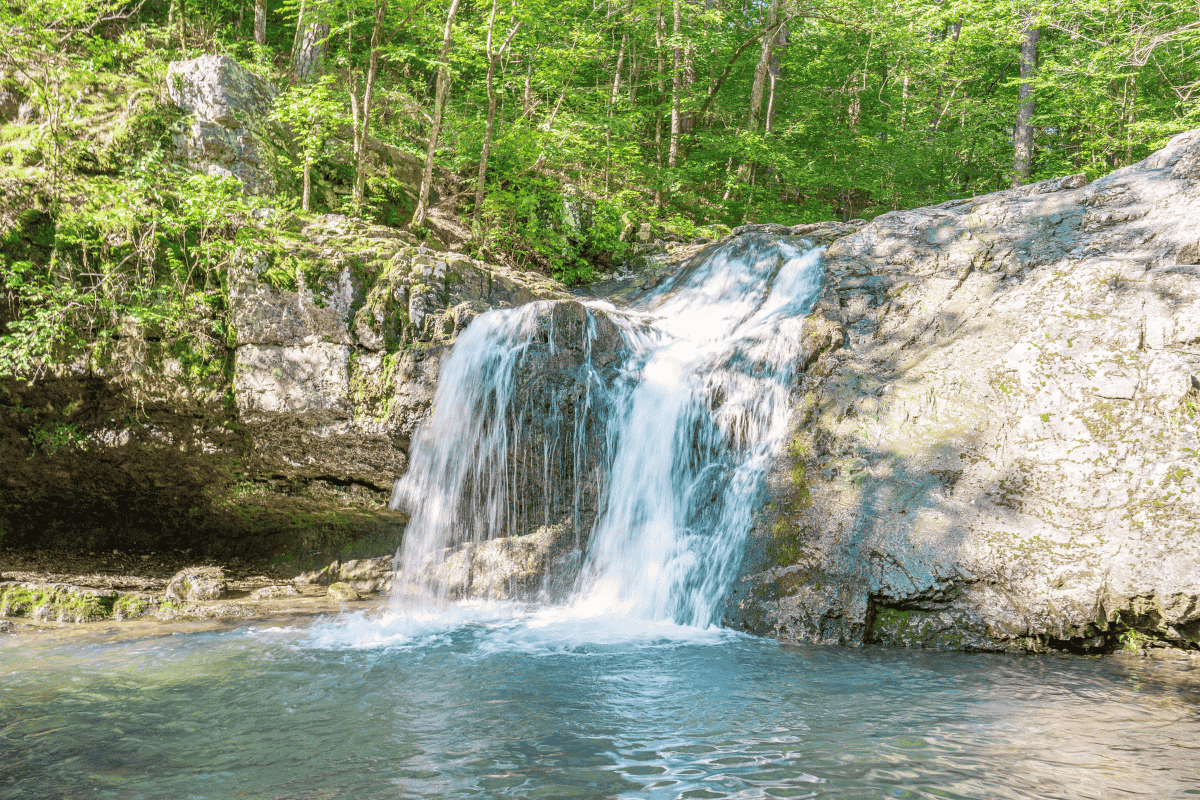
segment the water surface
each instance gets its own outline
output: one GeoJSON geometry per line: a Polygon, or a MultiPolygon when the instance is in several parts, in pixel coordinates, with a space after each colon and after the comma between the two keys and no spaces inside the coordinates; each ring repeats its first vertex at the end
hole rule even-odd
{"type": "Polygon", "coordinates": [[[1010,656],[785,645],[728,631],[505,605],[467,605],[406,617],[349,616],[308,627],[232,630],[118,641],[8,636],[0,645],[0,797],[11,798],[634,798],[952,797],[1045,798],[1180,797],[1200,795],[1200,670],[1140,659],[1010,656]]]}

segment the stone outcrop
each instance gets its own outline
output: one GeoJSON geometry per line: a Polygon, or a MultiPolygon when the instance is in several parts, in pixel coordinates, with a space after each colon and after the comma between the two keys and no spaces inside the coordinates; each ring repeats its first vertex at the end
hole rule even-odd
{"type": "Polygon", "coordinates": [[[826,253],[827,284],[808,327],[822,333],[798,398],[797,420],[789,448],[772,473],[743,572],[729,603],[728,620],[754,631],[815,642],[873,642],[986,649],[1110,649],[1131,632],[1175,645],[1200,647],[1200,410],[1200,130],[1178,136],[1152,157],[1092,182],[1078,175],[932,207],[886,214],[833,244],[826,253]]]}
{"type": "Polygon", "coordinates": [[[271,194],[276,186],[253,126],[263,121],[270,110],[276,93],[274,87],[227,56],[205,55],[189,61],[172,63],[168,66],[167,89],[170,100],[190,117],[174,136],[175,149],[190,168],[212,175],[237,178],[252,194],[271,194]]]}
{"type": "Polygon", "coordinates": [[[522,304],[536,299],[568,296],[554,282],[476,261],[466,255],[429,250],[408,234],[329,214],[305,228],[303,238],[262,251],[246,251],[230,275],[230,315],[235,334],[233,397],[253,448],[251,460],[257,473],[304,481],[325,480],[340,485],[352,483],[372,492],[386,492],[407,467],[406,453],[413,434],[431,404],[441,358],[474,316],[488,309],[522,304]]]}

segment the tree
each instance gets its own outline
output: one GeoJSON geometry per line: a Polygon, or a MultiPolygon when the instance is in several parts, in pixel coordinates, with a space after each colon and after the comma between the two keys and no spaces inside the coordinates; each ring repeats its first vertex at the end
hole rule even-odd
{"type": "Polygon", "coordinates": [[[437,73],[433,118],[429,138],[428,148],[416,207],[411,223],[412,227],[422,227],[427,214],[429,197],[432,181],[433,168],[450,81],[448,60],[453,41],[453,24],[459,5],[459,0],[451,0],[447,13],[437,73]]]}
{"type": "Polygon", "coordinates": [[[1020,70],[1019,103],[1013,137],[1014,141],[1014,155],[1012,188],[1016,188],[1029,182],[1032,170],[1034,131],[1032,121],[1036,105],[1035,94],[1035,82],[1037,75],[1038,43],[1041,35],[1034,12],[1027,10],[1024,15],[1024,27],[1020,52],[1020,70]]]}
{"type": "Polygon", "coordinates": [[[384,20],[388,5],[388,0],[376,0],[373,25],[369,48],[368,64],[361,104],[352,85],[351,92],[353,149],[355,160],[355,173],[352,200],[355,208],[361,212],[365,201],[366,165],[366,155],[375,83],[377,78],[384,20]]]}
{"type": "Polygon", "coordinates": [[[323,2],[319,0],[301,0],[293,49],[293,73],[298,82],[303,83],[318,77],[323,73],[327,41],[331,31],[331,26],[326,17],[323,2]]]}
{"type": "Polygon", "coordinates": [[[272,120],[281,124],[285,130],[291,133],[299,154],[299,171],[302,182],[301,208],[308,212],[311,207],[311,168],[318,155],[325,146],[342,106],[337,102],[333,76],[325,76],[306,84],[298,84],[278,97],[272,115],[272,120]]]}
{"type": "Polygon", "coordinates": [[[255,0],[254,19],[254,37],[256,44],[260,47],[265,47],[266,43],[266,30],[267,4],[266,0],[255,0]]]}
{"type": "Polygon", "coordinates": [[[497,0],[492,0],[488,26],[486,44],[486,53],[488,61],[488,67],[486,75],[486,86],[488,106],[486,123],[478,174],[475,202],[472,219],[473,227],[478,230],[484,199],[487,164],[494,130],[497,102],[494,80],[497,65],[521,26],[521,21],[516,22],[499,48],[493,50],[493,37],[497,7],[497,0]]]}

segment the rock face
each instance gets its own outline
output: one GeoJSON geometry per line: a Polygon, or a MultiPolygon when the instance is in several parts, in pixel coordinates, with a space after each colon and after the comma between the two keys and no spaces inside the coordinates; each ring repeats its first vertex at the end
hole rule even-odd
{"type": "Polygon", "coordinates": [[[370,492],[386,493],[407,467],[406,453],[414,431],[430,406],[442,357],[474,316],[493,307],[505,307],[547,297],[566,297],[554,283],[476,261],[462,254],[437,252],[418,245],[411,235],[330,214],[304,230],[304,238],[266,250],[246,253],[230,274],[230,313],[235,333],[233,397],[254,449],[251,458],[257,472],[305,481],[322,480],[341,485],[352,483],[370,492]]]}
{"type": "Polygon", "coordinates": [[[927,208],[887,214],[834,243],[826,253],[827,284],[810,326],[830,334],[804,381],[790,447],[775,468],[727,619],[752,631],[817,642],[873,642],[986,649],[1109,649],[1129,630],[1177,645],[1200,647],[1200,439],[1200,262],[1200,131],[1193,130],[1146,160],[1092,182],[1079,175],[927,208]]]}
{"type": "Polygon", "coordinates": [[[237,178],[252,194],[271,194],[274,190],[274,179],[265,165],[261,146],[252,129],[254,123],[261,121],[270,110],[275,94],[274,87],[227,56],[207,55],[189,61],[172,63],[168,66],[167,89],[172,102],[192,116],[185,128],[175,135],[175,146],[190,168],[209,174],[237,178]]]}

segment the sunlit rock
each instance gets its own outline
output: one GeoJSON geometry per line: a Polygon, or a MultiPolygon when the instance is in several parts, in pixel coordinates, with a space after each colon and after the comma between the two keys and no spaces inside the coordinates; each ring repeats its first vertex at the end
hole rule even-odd
{"type": "Polygon", "coordinates": [[[845,330],[844,346],[818,351],[796,393],[796,411],[788,448],[769,476],[743,578],[734,588],[726,619],[754,631],[817,642],[871,642],[984,649],[1110,649],[1130,629],[1184,647],[1200,644],[1200,395],[1200,313],[1200,168],[1200,131],[1192,131],[1145,160],[1089,183],[1078,175],[926,208],[888,213],[833,243],[825,257],[826,284],[813,318],[845,330]]]}

